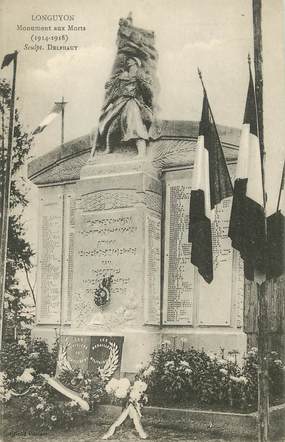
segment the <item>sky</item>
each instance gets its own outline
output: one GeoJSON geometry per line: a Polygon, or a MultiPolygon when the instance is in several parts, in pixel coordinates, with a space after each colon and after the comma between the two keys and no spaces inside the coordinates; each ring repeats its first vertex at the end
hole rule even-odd
{"type": "MultiPolygon", "coordinates": [[[[158,98],[160,109],[158,119],[200,120],[202,101],[202,90],[196,67],[201,69],[216,123],[240,128],[242,123],[248,82],[247,54],[253,54],[252,7],[251,0],[48,0],[2,0],[0,6],[0,35],[1,39],[0,58],[15,49],[19,50],[17,84],[18,105],[26,130],[31,133],[52,108],[54,101],[59,101],[63,95],[67,103],[65,114],[65,141],[87,134],[97,125],[104,94],[104,84],[108,79],[114,59],[116,48],[115,44],[119,18],[127,16],[132,10],[134,25],[155,31],[156,47],[159,53],[158,72],[160,91],[158,98]],[[75,15],[74,25],[85,26],[86,31],[70,31],[68,44],[80,46],[78,51],[67,52],[23,50],[25,44],[33,45],[30,39],[33,33],[17,30],[17,25],[28,26],[49,24],[53,26],[61,23],[33,21],[31,17],[44,14],[64,14],[75,15]]],[[[285,93],[284,42],[281,0],[269,0],[264,3],[264,29],[266,33],[264,46],[266,103],[265,119],[270,129],[266,138],[270,147],[267,154],[268,184],[270,203],[273,208],[276,201],[284,153],[285,132],[282,128],[285,110],[280,97],[285,93]]],[[[32,149],[32,157],[37,157],[51,150],[60,143],[60,117],[41,134],[35,137],[32,149]]],[[[6,68],[0,73],[9,79],[11,69],[6,68]]]]}
{"type": "MultiPolygon", "coordinates": [[[[242,119],[248,77],[247,62],[247,54],[252,51],[251,9],[249,0],[111,0],[52,0],[48,2],[39,0],[2,0],[5,19],[1,26],[4,37],[3,53],[19,48],[19,64],[17,80],[17,93],[20,98],[19,106],[22,111],[28,129],[32,131],[46,115],[55,101],[59,101],[63,95],[68,102],[66,113],[65,139],[68,140],[89,132],[97,123],[104,93],[104,85],[110,74],[116,48],[115,44],[119,18],[127,16],[132,11],[135,25],[156,31],[156,46],[159,54],[158,73],[161,90],[158,99],[160,107],[159,118],[196,120],[200,118],[202,99],[202,89],[197,73],[197,66],[201,68],[216,119],[218,123],[239,127],[242,119]],[[17,23],[27,26],[46,23],[31,21],[32,14],[76,14],[75,24],[86,26],[86,31],[69,32],[69,43],[79,45],[80,49],[75,52],[33,51],[23,50],[24,43],[29,43],[30,32],[16,30],[17,23]]],[[[46,131],[35,139],[35,155],[51,149],[60,141],[60,121],[57,121],[46,131]]]]}

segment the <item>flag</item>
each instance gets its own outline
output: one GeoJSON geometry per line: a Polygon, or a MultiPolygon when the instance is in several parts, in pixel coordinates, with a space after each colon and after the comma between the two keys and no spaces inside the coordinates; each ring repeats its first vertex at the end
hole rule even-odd
{"type": "Polygon", "coordinates": [[[12,53],[10,53],[5,55],[2,63],[1,68],[2,69],[7,66],[14,60],[15,60],[17,52],[16,51],[12,53]]]}
{"type": "Polygon", "coordinates": [[[267,247],[266,254],[268,259],[266,268],[267,272],[267,279],[276,278],[280,276],[284,273],[285,269],[285,193],[284,189],[285,171],[285,164],[284,162],[283,172],[280,189],[278,201],[277,208],[276,212],[271,215],[267,218],[267,247]]]}
{"type": "Polygon", "coordinates": [[[192,187],[190,199],[190,210],[189,233],[188,240],[192,243],[191,258],[191,263],[198,267],[199,272],[206,282],[210,283],[213,279],[213,259],[212,242],[211,223],[213,218],[215,206],[225,198],[232,195],[232,185],[219,137],[211,111],[205,89],[204,94],[202,115],[199,127],[199,134],[197,142],[194,166],[192,187]]]}
{"type": "Polygon", "coordinates": [[[229,236],[232,241],[232,246],[239,251],[244,261],[245,277],[250,280],[254,280],[259,283],[263,282],[265,278],[265,251],[266,239],[265,222],[264,195],[262,171],[262,159],[258,134],[258,128],[257,111],[253,81],[251,69],[248,70],[250,76],[240,143],[238,161],[237,165],[229,229],[229,236]]]}
{"type": "Polygon", "coordinates": [[[56,103],[50,112],[44,119],[37,128],[33,131],[32,135],[35,135],[42,132],[61,112],[65,103],[64,102],[62,103],[56,103]]]}

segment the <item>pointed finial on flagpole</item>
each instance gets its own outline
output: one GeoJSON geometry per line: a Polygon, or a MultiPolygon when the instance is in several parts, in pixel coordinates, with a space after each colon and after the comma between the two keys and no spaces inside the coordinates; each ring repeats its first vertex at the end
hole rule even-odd
{"type": "Polygon", "coordinates": [[[202,80],[202,73],[199,67],[197,68],[198,74],[200,79],[202,80]]]}
{"type": "Polygon", "coordinates": [[[202,73],[199,67],[197,68],[199,77],[200,78],[204,93],[205,93],[207,96],[206,91],[203,80],[202,75],[202,73]]]}
{"type": "Polygon", "coordinates": [[[65,105],[69,102],[64,101],[64,96],[62,96],[62,98],[61,102],[55,102],[55,104],[60,105],[61,105],[61,115],[62,119],[61,130],[61,145],[65,144],[64,143],[64,111],[65,105]]]}
{"type": "Polygon", "coordinates": [[[251,66],[251,57],[249,52],[248,54],[248,62],[250,68],[251,66]]]}

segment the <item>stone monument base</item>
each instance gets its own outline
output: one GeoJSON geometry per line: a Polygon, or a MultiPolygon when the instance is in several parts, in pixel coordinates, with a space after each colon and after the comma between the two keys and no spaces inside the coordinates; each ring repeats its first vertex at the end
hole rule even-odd
{"type": "MultiPolygon", "coordinates": [[[[241,330],[227,330],[216,328],[195,329],[175,328],[166,327],[159,330],[155,327],[148,326],[143,328],[116,330],[112,331],[102,328],[85,329],[81,330],[68,327],[64,327],[61,333],[65,336],[76,336],[81,337],[98,336],[122,336],[124,340],[121,364],[121,372],[124,376],[127,373],[136,373],[139,366],[147,364],[150,359],[151,353],[164,342],[170,342],[171,347],[182,348],[186,348],[193,347],[198,350],[204,350],[208,353],[212,353],[221,354],[221,349],[223,349],[225,356],[234,350],[238,352],[237,359],[240,360],[247,351],[247,338],[245,333],[241,330]]],[[[51,345],[54,343],[56,337],[55,328],[42,326],[38,326],[32,329],[32,337],[43,339],[51,345]]]]}
{"type": "MultiPolygon", "coordinates": [[[[147,327],[144,329],[127,329],[123,331],[106,331],[104,330],[96,331],[96,328],[88,330],[71,329],[70,327],[63,327],[62,332],[62,336],[76,336],[80,337],[97,336],[120,336],[124,337],[123,352],[122,351],[121,371],[123,374],[130,373],[134,373],[138,371],[138,367],[142,364],[146,365],[148,363],[151,354],[155,348],[159,347],[161,340],[161,333],[153,327],[147,327]]],[[[35,326],[32,331],[32,337],[36,339],[43,339],[51,346],[52,346],[59,332],[55,333],[55,328],[47,326],[35,326]]]]}
{"type": "Polygon", "coordinates": [[[96,329],[92,330],[86,330],[70,329],[65,332],[65,336],[90,337],[88,336],[107,336],[111,337],[122,336],[124,339],[121,364],[121,374],[127,374],[136,373],[141,365],[145,365],[149,362],[151,354],[155,348],[158,348],[161,342],[161,333],[154,328],[150,330],[149,327],[146,329],[126,329],[122,331],[112,331],[112,332],[103,330],[97,331],[96,329]]]}

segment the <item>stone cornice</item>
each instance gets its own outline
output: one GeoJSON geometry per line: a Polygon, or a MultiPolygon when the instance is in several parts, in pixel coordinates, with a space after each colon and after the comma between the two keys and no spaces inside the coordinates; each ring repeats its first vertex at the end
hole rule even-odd
{"type": "MultiPolygon", "coordinates": [[[[198,134],[199,122],[174,120],[164,120],[162,121],[155,121],[150,131],[149,153],[155,167],[162,169],[181,167],[189,167],[193,162],[193,156],[195,148],[195,144],[198,134]]],[[[91,138],[89,134],[67,142],[62,146],[57,147],[48,153],[30,162],[28,166],[28,176],[31,181],[38,185],[44,185],[62,182],[71,182],[79,179],[80,170],[87,162],[90,156],[91,144],[91,138]]],[[[217,127],[224,150],[227,161],[232,162],[236,162],[240,135],[240,130],[218,125],[217,127]]],[[[99,152],[98,157],[103,156],[99,152]]]]}

